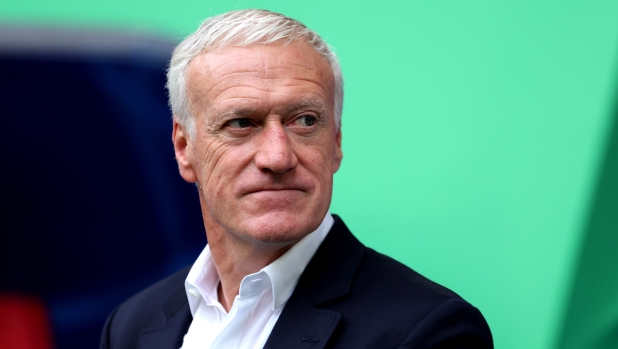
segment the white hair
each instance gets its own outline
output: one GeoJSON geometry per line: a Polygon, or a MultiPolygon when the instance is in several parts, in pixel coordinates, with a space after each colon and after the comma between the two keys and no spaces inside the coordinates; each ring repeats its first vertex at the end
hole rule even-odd
{"type": "Polygon", "coordinates": [[[232,11],[216,16],[208,18],[201,23],[198,29],[183,40],[174,50],[167,73],[167,87],[169,94],[169,105],[176,119],[185,129],[192,139],[195,134],[195,120],[190,111],[187,94],[186,77],[189,64],[195,57],[204,52],[230,46],[246,46],[254,44],[266,44],[276,42],[282,42],[286,44],[294,40],[303,40],[313,47],[329,64],[335,80],[335,92],[334,113],[337,129],[340,127],[343,104],[343,79],[341,69],[337,57],[326,42],[316,33],[298,21],[278,13],[264,10],[249,9],[232,11]]]}

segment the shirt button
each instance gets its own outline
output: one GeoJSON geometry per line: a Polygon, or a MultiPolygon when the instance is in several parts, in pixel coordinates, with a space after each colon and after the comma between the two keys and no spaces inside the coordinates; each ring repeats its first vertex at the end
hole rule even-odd
{"type": "Polygon", "coordinates": [[[190,288],[188,291],[193,297],[197,298],[199,295],[198,291],[194,288],[190,288]]]}

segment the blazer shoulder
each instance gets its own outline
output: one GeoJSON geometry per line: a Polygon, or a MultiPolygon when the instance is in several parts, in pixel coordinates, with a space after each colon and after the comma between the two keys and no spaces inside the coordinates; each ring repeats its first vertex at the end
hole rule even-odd
{"type": "Polygon", "coordinates": [[[182,269],[152,285],[128,299],[114,310],[107,319],[102,335],[101,348],[126,347],[119,343],[137,343],[142,330],[148,328],[162,326],[184,306],[188,304],[184,283],[191,266],[182,269]]]}
{"type": "Polygon", "coordinates": [[[411,293],[425,300],[434,300],[440,303],[452,298],[461,299],[459,295],[453,291],[431,280],[404,264],[390,257],[380,253],[368,247],[359,267],[359,277],[368,276],[379,282],[385,289],[385,291],[391,291],[395,294],[405,295],[411,293]]]}
{"type": "Polygon", "coordinates": [[[428,279],[407,266],[362,244],[350,231],[340,217],[333,215],[335,222],[330,232],[314,256],[303,276],[311,286],[314,303],[318,304],[325,299],[332,299],[336,296],[352,292],[352,298],[388,309],[399,302],[410,304],[409,300],[414,299],[415,311],[423,310],[415,306],[419,303],[429,306],[434,307],[448,299],[462,299],[456,293],[428,279]],[[338,292],[326,292],[325,289],[334,289],[338,292]]]}
{"type": "MultiPolygon", "coordinates": [[[[393,336],[394,342],[398,342],[401,348],[431,348],[436,347],[455,348],[493,348],[491,332],[480,311],[453,291],[429,279],[407,266],[368,247],[356,272],[352,296],[364,298],[363,304],[369,304],[364,307],[378,318],[389,319],[389,324],[382,330],[386,332],[395,330],[399,335],[393,336]]],[[[379,324],[373,328],[380,328],[379,324]]]]}

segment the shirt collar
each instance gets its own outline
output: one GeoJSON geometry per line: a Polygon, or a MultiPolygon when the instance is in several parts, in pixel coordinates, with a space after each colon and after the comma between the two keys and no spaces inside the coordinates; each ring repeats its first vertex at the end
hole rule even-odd
{"type": "Polygon", "coordinates": [[[262,270],[269,276],[272,283],[273,301],[273,310],[285,304],[291,295],[302,273],[333,225],[335,220],[328,212],[319,227],[313,232],[303,238],[279,258],[264,268],[262,270]]]}
{"type": "Polygon", "coordinates": [[[198,306],[201,301],[205,301],[209,305],[213,305],[218,303],[217,288],[219,283],[219,279],[212,257],[209,246],[207,244],[194,263],[185,281],[185,288],[192,315],[195,316],[198,306]]]}
{"type": "MultiPolygon", "coordinates": [[[[273,310],[277,309],[285,304],[291,295],[302,273],[333,225],[334,220],[330,213],[327,213],[319,227],[314,231],[303,238],[279,258],[256,273],[245,276],[241,283],[241,288],[251,280],[255,278],[257,274],[266,274],[271,283],[272,288],[273,310]]],[[[207,305],[222,307],[218,301],[217,290],[219,279],[212,257],[209,245],[207,245],[194,263],[185,281],[185,287],[191,312],[194,317],[201,301],[205,301],[207,305]]]]}

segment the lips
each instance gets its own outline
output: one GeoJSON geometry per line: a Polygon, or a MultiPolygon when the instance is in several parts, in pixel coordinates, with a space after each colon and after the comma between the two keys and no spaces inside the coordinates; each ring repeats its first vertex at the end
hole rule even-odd
{"type": "Polygon", "coordinates": [[[298,183],[287,183],[285,184],[275,184],[253,185],[247,185],[243,187],[239,188],[239,192],[242,196],[261,193],[267,194],[269,193],[274,195],[279,194],[284,194],[287,192],[309,192],[309,187],[305,185],[301,185],[298,183]]]}
{"type": "Polygon", "coordinates": [[[247,195],[259,193],[276,193],[281,192],[283,195],[283,192],[289,192],[296,191],[305,192],[306,190],[296,187],[283,187],[285,188],[278,187],[274,188],[266,187],[264,188],[258,188],[250,189],[246,191],[244,191],[243,195],[247,195]]]}

